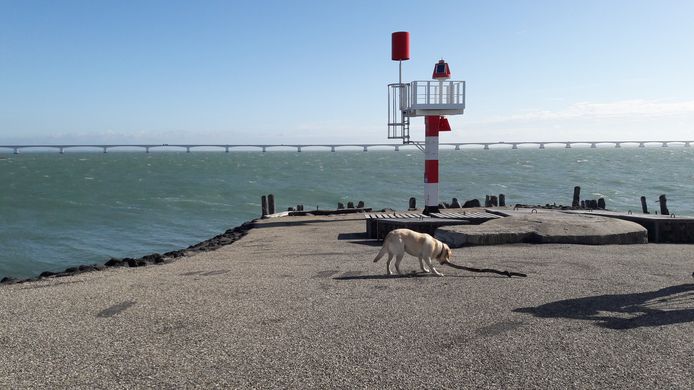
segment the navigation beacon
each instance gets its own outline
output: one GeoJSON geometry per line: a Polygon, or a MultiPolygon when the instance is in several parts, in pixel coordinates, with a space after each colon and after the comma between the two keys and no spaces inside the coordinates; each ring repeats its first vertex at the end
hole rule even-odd
{"type": "Polygon", "coordinates": [[[414,144],[425,153],[424,180],[424,214],[439,212],[438,205],[439,161],[438,163],[439,131],[452,131],[446,115],[463,115],[465,106],[465,81],[457,80],[450,80],[451,74],[450,67],[444,59],[440,59],[434,66],[432,80],[414,81],[407,83],[402,82],[402,61],[410,60],[409,32],[392,32],[392,60],[399,62],[399,83],[388,84],[388,139],[402,139],[404,144],[414,144]],[[422,146],[422,141],[414,141],[410,139],[410,118],[423,116],[425,123],[425,139],[422,146]]]}

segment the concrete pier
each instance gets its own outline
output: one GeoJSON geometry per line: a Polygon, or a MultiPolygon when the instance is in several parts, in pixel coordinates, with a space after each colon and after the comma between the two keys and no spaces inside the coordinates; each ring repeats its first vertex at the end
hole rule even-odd
{"type": "Polygon", "coordinates": [[[386,277],[384,261],[372,263],[382,243],[365,237],[363,217],[359,215],[290,217],[262,220],[239,241],[211,252],[202,252],[165,265],[115,269],[0,287],[0,388],[188,388],[504,388],[509,389],[581,387],[619,389],[648,388],[694,388],[694,313],[691,302],[694,286],[691,246],[674,244],[585,246],[567,244],[482,246],[454,249],[452,261],[461,265],[511,270],[528,274],[528,278],[508,278],[437,267],[446,277],[430,277],[418,272],[417,260],[407,255],[402,264],[404,277],[386,277]]]}

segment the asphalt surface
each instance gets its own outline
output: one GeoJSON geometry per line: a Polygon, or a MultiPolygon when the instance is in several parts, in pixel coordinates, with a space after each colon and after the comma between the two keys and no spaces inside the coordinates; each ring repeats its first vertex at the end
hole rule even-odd
{"type": "MultiPolygon", "coordinates": [[[[212,388],[511,388],[694,389],[694,246],[668,244],[587,246],[562,244],[485,246],[454,249],[453,262],[473,267],[505,269],[529,274],[527,278],[508,278],[439,267],[446,277],[421,276],[385,277],[385,261],[372,263],[380,244],[365,238],[365,221],[354,216],[310,217],[267,219],[234,244],[159,266],[115,269],[0,287],[0,388],[212,388]]],[[[406,256],[402,268],[409,273],[419,269],[417,260],[406,256]]]]}

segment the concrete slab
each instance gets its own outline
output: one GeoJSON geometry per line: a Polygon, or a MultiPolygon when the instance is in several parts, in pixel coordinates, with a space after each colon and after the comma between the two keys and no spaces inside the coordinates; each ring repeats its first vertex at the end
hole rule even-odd
{"type": "Polygon", "coordinates": [[[686,216],[647,214],[638,214],[600,210],[591,211],[577,210],[565,211],[566,213],[579,214],[586,214],[597,215],[624,220],[631,221],[639,224],[648,230],[648,240],[652,243],[694,243],[694,217],[686,216]]]}
{"type": "Polygon", "coordinates": [[[442,227],[436,230],[435,237],[455,248],[471,245],[493,245],[519,243],[554,243],[600,245],[619,244],[643,244],[648,242],[648,234],[645,228],[635,223],[603,216],[569,214],[557,212],[545,212],[526,214],[514,214],[508,217],[492,220],[476,226],[467,225],[442,227]]]}

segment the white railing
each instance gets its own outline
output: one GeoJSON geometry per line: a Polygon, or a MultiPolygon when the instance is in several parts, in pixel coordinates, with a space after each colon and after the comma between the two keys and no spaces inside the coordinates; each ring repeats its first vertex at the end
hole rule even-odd
{"type": "Polygon", "coordinates": [[[410,101],[412,106],[429,106],[433,105],[440,106],[459,106],[464,109],[465,101],[465,81],[446,81],[428,80],[426,81],[413,81],[410,85],[410,101]]]}

